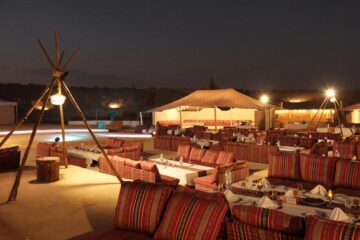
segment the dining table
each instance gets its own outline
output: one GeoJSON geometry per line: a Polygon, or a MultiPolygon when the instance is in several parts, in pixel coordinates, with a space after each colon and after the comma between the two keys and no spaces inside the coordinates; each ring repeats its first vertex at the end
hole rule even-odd
{"type": "Polygon", "coordinates": [[[163,158],[153,158],[148,160],[156,164],[160,174],[180,179],[179,184],[181,185],[193,187],[195,185],[193,181],[196,178],[204,176],[211,175],[215,170],[215,168],[198,164],[184,162],[182,163],[179,161],[163,158]]]}
{"type": "Polygon", "coordinates": [[[342,194],[334,194],[331,203],[327,197],[323,197],[317,194],[314,194],[309,191],[301,190],[284,186],[274,186],[258,189],[256,183],[248,180],[231,184],[230,189],[226,189],[224,193],[228,200],[231,209],[235,205],[246,205],[257,206],[260,199],[264,196],[268,196],[277,206],[277,210],[290,215],[305,217],[308,215],[313,214],[321,216],[326,218],[330,218],[331,213],[334,208],[339,208],[342,210],[358,224],[360,220],[359,218],[360,214],[360,198],[349,196],[342,194]],[[298,191],[296,198],[292,197],[285,197],[284,194],[289,190],[298,191]],[[304,201],[308,199],[315,199],[315,201],[304,201]],[[272,196],[272,192],[277,193],[272,196]]]}

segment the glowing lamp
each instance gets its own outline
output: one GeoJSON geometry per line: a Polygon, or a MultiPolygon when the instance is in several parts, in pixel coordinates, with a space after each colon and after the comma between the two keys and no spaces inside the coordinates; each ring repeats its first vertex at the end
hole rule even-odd
{"type": "Polygon", "coordinates": [[[330,100],[330,102],[334,103],[335,101],[336,103],[336,98],[335,97],[331,97],[330,100]]]}
{"type": "Polygon", "coordinates": [[[63,95],[59,93],[52,95],[50,98],[52,104],[55,105],[63,105],[66,99],[67,98],[63,95]]]}
{"type": "Polygon", "coordinates": [[[325,90],[327,91],[325,92],[327,97],[331,98],[334,97],[335,97],[335,93],[334,89],[327,89],[329,90],[325,90]]]}
{"type": "Polygon", "coordinates": [[[268,103],[269,99],[270,98],[266,95],[262,95],[260,99],[261,102],[265,104],[268,103]]]}
{"type": "Polygon", "coordinates": [[[122,106],[118,103],[117,103],[113,102],[115,103],[110,103],[108,104],[108,108],[112,109],[116,109],[121,107],[122,106]]]}

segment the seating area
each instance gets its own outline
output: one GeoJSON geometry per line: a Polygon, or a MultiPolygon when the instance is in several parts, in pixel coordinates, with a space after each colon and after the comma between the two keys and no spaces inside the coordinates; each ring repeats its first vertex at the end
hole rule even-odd
{"type": "Polygon", "coordinates": [[[224,151],[208,150],[203,149],[189,146],[190,145],[179,145],[175,159],[178,160],[182,158],[184,162],[188,162],[207,166],[217,166],[226,164],[230,164],[234,162],[236,158],[233,152],[224,151]]]}
{"type": "Polygon", "coordinates": [[[15,147],[12,147],[0,149],[0,172],[5,171],[13,170],[18,168],[19,166],[21,153],[18,146],[13,146],[15,147]]]}
{"type": "Polygon", "coordinates": [[[289,215],[278,210],[244,205],[235,205],[231,208],[227,200],[226,193],[206,193],[186,188],[179,188],[175,189],[166,185],[146,183],[139,181],[125,182],[121,189],[116,207],[113,226],[103,230],[83,236],[82,240],[109,239],[229,239],[233,240],[238,239],[252,240],[265,239],[355,239],[360,239],[360,229],[358,225],[331,220],[311,214],[305,217],[289,215]]]}
{"type": "MultiPolygon", "coordinates": [[[[37,158],[50,157],[48,156],[55,157],[59,157],[60,161],[59,160],[60,165],[65,165],[64,156],[62,147],[58,146],[55,145],[57,144],[45,142],[39,142],[37,145],[36,156],[37,158]]],[[[87,163],[85,158],[74,156],[68,154],[67,157],[68,160],[68,164],[74,165],[85,168],[87,167],[87,163]]]]}
{"type": "MultiPolygon", "coordinates": [[[[121,177],[125,179],[137,180],[141,180],[145,182],[156,183],[161,183],[169,185],[177,186],[180,180],[178,179],[160,174],[156,164],[146,161],[137,161],[117,156],[113,156],[109,159],[121,177]]],[[[99,157],[99,171],[106,174],[115,175],[111,169],[108,163],[104,157],[99,157]]]]}
{"type": "Polygon", "coordinates": [[[133,141],[124,140],[117,138],[107,138],[106,143],[104,147],[109,155],[116,155],[125,158],[127,158],[135,160],[139,160],[142,158],[143,154],[143,145],[142,141],[138,141],[132,140],[133,141]]]}
{"type": "Polygon", "coordinates": [[[272,185],[283,185],[296,188],[298,184],[302,184],[303,188],[309,190],[319,184],[323,186],[327,189],[332,189],[336,193],[337,193],[360,197],[360,179],[357,177],[360,173],[360,162],[351,162],[350,160],[333,157],[313,155],[294,153],[285,154],[279,154],[271,155],[269,163],[269,168],[268,179],[272,185]]]}

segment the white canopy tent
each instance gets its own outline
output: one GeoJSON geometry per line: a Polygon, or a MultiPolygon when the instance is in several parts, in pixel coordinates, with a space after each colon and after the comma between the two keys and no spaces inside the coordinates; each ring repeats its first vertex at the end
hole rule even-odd
{"type": "MultiPolygon", "coordinates": [[[[242,108],[242,112],[246,115],[253,114],[257,110],[263,110],[267,108],[275,107],[269,104],[265,104],[256,99],[252,98],[233,89],[220,89],[218,90],[197,90],[190,94],[186,96],[168,104],[150,110],[147,112],[154,112],[152,113],[160,112],[168,110],[175,111],[179,111],[179,116],[180,124],[182,124],[183,120],[182,112],[195,111],[198,119],[199,110],[204,109],[212,108],[215,124],[215,128],[218,128],[216,123],[218,119],[217,116],[220,113],[218,108],[227,108],[233,110],[237,109],[238,111],[242,108]]],[[[157,117],[154,117],[155,122],[157,117]]]]}

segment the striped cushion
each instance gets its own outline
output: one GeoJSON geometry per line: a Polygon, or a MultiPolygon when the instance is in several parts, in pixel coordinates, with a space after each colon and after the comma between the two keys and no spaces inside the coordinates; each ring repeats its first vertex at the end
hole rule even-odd
{"type": "Polygon", "coordinates": [[[172,188],[162,185],[147,183],[139,181],[133,182],[125,182],[122,184],[117,205],[115,212],[114,227],[120,229],[152,234],[155,230],[158,224],[166,203],[172,192],[172,188]]]}
{"type": "Polygon", "coordinates": [[[353,224],[350,224],[328,220],[315,215],[311,215],[306,218],[306,228],[305,239],[310,240],[326,239],[327,240],[351,240],[360,239],[360,227],[353,224]]]}
{"type": "Polygon", "coordinates": [[[249,152],[250,156],[249,157],[249,161],[263,163],[269,164],[269,154],[275,154],[279,153],[279,150],[277,146],[267,145],[250,145],[249,148],[249,152]]]}
{"type": "Polygon", "coordinates": [[[106,147],[111,148],[115,145],[114,144],[116,138],[107,138],[106,141],[106,147]]]}
{"type": "Polygon", "coordinates": [[[130,231],[117,229],[115,228],[108,228],[110,229],[106,229],[96,232],[90,233],[80,237],[81,240],[100,240],[98,239],[105,240],[123,239],[140,240],[150,240],[152,239],[151,235],[143,233],[132,232],[130,231]]]}
{"type": "Polygon", "coordinates": [[[335,158],[319,156],[318,155],[314,155],[300,154],[300,171],[301,179],[306,182],[321,184],[331,188],[333,187],[335,170],[336,160],[335,158]]]}
{"type": "Polygon", "coordinates": [[[125,161],[125,165],[131,167],[139,169],[141,168],[140,166],[140,162],[138,161],[133,160],[129,159],[126,159],[125,161]]]}
{"type": "Polygon", "coordinates": [[[211,164],[215,164],[216,161],[218,157],[219,153],[218,151],[208,150],[205,153],[205,154],[201,160],[202,163],[211,164]]]}
{"type": "Polygon", "coordinates": [[[240,240],[238,239],[247,240],[298,240],[302,239],[302,238],[281,233],[269,230],[262,229],[260,228],[242,224],[239,223],[227,221],[226,223],[227,231],[227,239],[232,240],[240,240]]]}
{"type": "Polygon", "coordinates": [[[226,203],[212,200],[207,200],[199,198],[191,194],[185,194],[181,192],[176,192],[172,197],[167,205],[167,207],[161,222],[155,233],[154,239],[185,239],[189,240],[194,239],[205,239],[207,240],[216,239],[219,233],[220,226],[225,216],[228,207],[226,203]]]}
{"type": "Polygon", "coordinates": [[[235,153],[231,152],[220,151],[215,163],[215,164],[220,165],[234,162],[234,154],[235,153]]]}
{"type": "Polygon", "coordinates": [[[178,160],[182,157],[183,157],[183,160],[188,160],[190,155],[191,147],[190,145],[178,145],[178,147],[176,157],[175,159],[178,160]]]}
{"type": "Polygon", "coordinates": [[[281,212],[277,210],[273,210],[269,209],[252,206],[240,205],[236,205],[232,207],[232,212],[236,220],[243,224],[270,230],[275,231],[296,235],[302,235],[305,228],[303,218],[286,214],[281,212]]]}
{"type": "Polygon", "coordinates": [[[269,165],[268,176],[271,177],[276,177],[288,179],[298,179],[300,178],[300,174],[299,170],[300,166],[299,159],[299,154],[297,153],[282,153],[280,154],[270,155],[269,160],[269,165]]]}
{"type": "MultiPolygon", "coordinates": [[[[36,157],[39,158],[46,157],[50,155],[50,144],[48,143],[44,143],[40,142],[37,144],[37,148],[36,157]]],[[[7,149],[3,149],[1,150],[6,150],[7,152],[7,149]]]]}
{"type": "Polygon", "coordinates": [[[352,157],[352,156],[356,155],[356,144],[353,142],[334,142],[333,146],[333,150],[334,154],[337,150],[339,153],[339,157],[345,159],[351,159],[352,157]]]}
{"type": "Polygon", "coordinates": [[[142,170],[151,172],[155,173],[155,178],[156,182],[160,182],[161,181],[161,177],[158,169],[156,164],[151,162],[145,161],[140,161],[140,165],[142,170]]]}
{"type": "Polygon", "coordinates": [[[113,146],[113,148],[119,148],[123,147],[124,143],[124,140],[118,139],[114,139],[113,146]]]}
{"type": "MultiPolygon", "coordinates": [[[[125,163],[125,159],[117,156],[109,156],[111,162],[115,168],[119,175],[123,177],[123,171],[125,163]]],[[[104,156],[101,156],[99,159],[99,171],[103,173],[108,173],[106,174],[114,175],[114,174],[104,156]]]]}
{"type": "Polygon", "coordinates": [[[200,162],[205,153],[205,150],[198,148],[192,148],[190,154],[189,161],[194,162],[200,162]]]}
{"type": "Polygon", "coordinates": [[[357,143],[357,159],[360,160],[360,143],[357,143]]]}
{"type": "Polygon", "coordinates": [[[351,188],[360,189],[360,177],[359,179],[360,173],[360,162],[352,162],[348,160],[337,160],[336,164],[335,179],[334,185],[337,187],[347,187],[351,188]]]}

